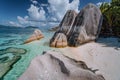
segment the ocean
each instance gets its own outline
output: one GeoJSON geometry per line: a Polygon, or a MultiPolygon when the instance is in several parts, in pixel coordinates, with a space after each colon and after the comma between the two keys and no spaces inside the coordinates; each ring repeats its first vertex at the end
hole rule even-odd
{"type": "MultiPolygon", "coordinates": [[[[27,50],[26,54],[22,55],[21,59],[19,60],[13,65],[11,70],[7,72],[3,79],[4,80],[17,80],[20,76],[27,68],[29,65],[31,60],[36,56],[42,54],[43,51],[54,50],[56,49],[54,48],[50,48],[49,46],[49,42],[54,33],[54,32],[47,31],[49,30],[46,28],[39,28],[42,32],[44,36],[45,37],[40,40],[34,41],[30,43],[26,44],[23,44],[24,41],[29,38],[29,37],[33,32],[36,29],[34,28],[23,28],[7,27],[0,27],[0,50],[3,49],[10,48],[8,47],[20,48],[25,49],[27,50]]],[[[4,54],[2,55],[3,57],[8,56],[9,56],[10,59],[11,54],[9,53],[4,54]]],[[[1,56],[0,58],[2,58],[1,56]]]]}

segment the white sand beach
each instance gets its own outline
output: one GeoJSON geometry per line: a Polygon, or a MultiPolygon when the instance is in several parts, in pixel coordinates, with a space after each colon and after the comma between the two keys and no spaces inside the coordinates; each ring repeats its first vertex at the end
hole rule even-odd
{"type": "Polygon", "coordinates": [[[102,38],[100,39],[96,42],[92,42],[90,43],[84,44],[78,47],[71,47],[61,48],[59,49],[61,52],[62,53],[65,55],[77,60],[81,60],[85,62],[90,69],[91,67],[94,71],[94,69],[98,69],[99,70],[95,73],[100,74],[102,74],[105,78],[105,80],[120,80],[120,70],[119,72],[120,64],[120,41],[119,43],[117,38],[102,38]]]}

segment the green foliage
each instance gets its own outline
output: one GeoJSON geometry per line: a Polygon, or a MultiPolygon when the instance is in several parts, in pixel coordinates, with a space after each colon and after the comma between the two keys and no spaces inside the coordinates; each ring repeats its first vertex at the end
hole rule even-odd
{"type": "Polygon", "coordinates": [[[110,31],[108,32],[113,34],[112,35],[120,36],[120,34],[117,33],[120,33],[120,0],[112,0],[111,3],[102,3],[102,6],[101,4],[100,9],[103,15],[103,20],[104,18],[103,22],[103,26],[102,24],[103,28],[104,26],[103,31],[105,27],[106,28],[109,28],[106,30],[109,30],[105,32],[107,32],[110,31]]]}

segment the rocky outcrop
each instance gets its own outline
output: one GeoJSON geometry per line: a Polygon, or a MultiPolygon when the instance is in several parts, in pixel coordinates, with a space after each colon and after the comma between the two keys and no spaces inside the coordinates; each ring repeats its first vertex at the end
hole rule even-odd
{"type": "Polygon", "coordinates": [[[58,30],[56,32],[50,41],[50,46],[53,47],[58,47],[56,48],[62,47],[66,47],[67,45],[67,36],[69,36],[70,30],[71,29],[74,22],[75,18],[77,14],[74,10],[68,10],[63,19],[59,26],[58,30]]]}
{"type": "Polygon", "coordinates": [[[8,71],[12,69],[13,65],[21,58],[21,55],[26,53],[27,51],[26,50],[21,48],[10,47],[5,49],[0,50],[0,80],[3,80],[4,76],[6,75],[8,71]],[[10,55],[12,56],[9,56],[10,55]]]}
{"type": "Polygon", "coordinates": [[[51,47],[58,47],[56,48],[66,47],[67,45],[67,38],[65,34],[63,33],[57,33],[53,35],[55,36],[51,39],[50,44],[51,47]]]}
{"type": "Polygon", "coordinates": [[[90,3],[91,4],[89,4],[83,8],[77,16],[74,22],[73,26],[71,30],[71,35],[72,36],[68,37],[69,45],[72,46],[79,46],[81,44],[91,41],[95,41],[97,38],[99,34],[101,28],[102,22],[102,15],[99,9],[100,8],[98,8],[94,5],[90,3]]]}
{"type": "MultiPolygon", "coordinates": [[[[102,21],[102,15],[98,7],[97,7],[93,4],[89,3],[91,4],[89,4],[82,9],[78,14],[78,15],[73,11],[69,10],[71,11],[68,11],[60,24],[59,28],[60,26],[60,29],[54,34],[59,33],[64,33],[66,35],[69,47],[70,46],[78,46],[84,43],[86,43],[90,41],[95,41],[97,39],[101,29],[102,21]]],[[[53,36],[54,38],[56,37],[54,36],[53,36]]]]}
{"type": "Polygon", "coordinates": [[[69,36],[69,34],[75,19],[77,15],[77,13],[73,10],[68,10],[63,18],[63,19],[60,24],[59,27],[61,28],[57,31],[59,32],[63,32],[66,36],[69,36]]]}
{"type": "Polygon", "coordinates": [[[22,74],[18,80],[105,80],[103,76],[102,75],[98,75],[94,73],[94,71],[87,67],[87,65],[82,61],[77,61],[70,58],[66,57],[65,56],[61,54],[56,52],[48,51],[49,52],[44,52],[43,55],[38,56],[32,60],[32,63],[31,61],[30,65],[26,71],[22,74]]]}
{"type": "Polygon", "coordinates": [[[35,29],[35,30],[31,36],[29,36],[31,37],[27,39],[24,43],[24,44],[27,43],[37,40],[39,40],[44,37],[42,33],[39,29],[35,29]]]}
{"type": "Polygon", "coordinates": [[[50,31],[55,31],[62,32],[66,35],[69,35],[70,30],[69,32],[70,28],[71,29],[74,22],[75,18],[77,15],[77,13],[73,10],[68,10],[64,16],[60,24],[58,25],[60,26],[55,27],[50,29],[50,31]]]}

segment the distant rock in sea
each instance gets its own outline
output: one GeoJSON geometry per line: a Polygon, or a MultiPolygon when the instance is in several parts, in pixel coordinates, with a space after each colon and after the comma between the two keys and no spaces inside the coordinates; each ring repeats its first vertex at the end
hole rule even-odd
{"type": "MultiPolygon", "coordinates": [[[[66,35],[68,44],[70,46],[78,46],[84,43],[90,42],[91,41],[95,41],[97,39],[101,29],[102,21],[102,15],[100,9],[93,4],[90,3],[84,7],[78,14],[74,11],[71,10],[67,11],[67,12],[64,17],[62,21],[59,26],[60,27],[58,31],[57,30],[55,34],[58,33],[64,33],[66,35]]],[[[54,35],[53,37],[55,38],[56,36],[54,35]]]]}
{"type": "Polygon", "coordinates": [[[47,31],[58,31],[59,30],[59,26],[54,26],[56,27],[53,27],[47,31]]]}
{"type": "Polygon", "coordinates": [[[24,44],[37,40],[39,40],[44,37],[42,33],[39,29],[35,29],[33,33],[24,43],[24,44]]]}
{"type": "Polygon", "coordinates": [[[23,27],[21,27],[8,25],[0,25],[0,28],[5,28],[10,29],[8,28],[12,29],[10,28],[19,29],[23,27]]]}
{"type": "Polygon", "coordinates": [[[30,64],[26,71],[20,76],[18,80],[105,80],[103,76],[102,75],[98,75],[94,73],[94,71],[87,67],[87,65],[82,61],[77,61],[67,57],[60,53],[55,52],[51,51],[47,51],[49,52],[44,52],[43,55],[38,56],[33,59],[30,64]]]}
{"type": "Polygon", "coordinates": [[[39,27],[31,26],[27,26],[27,27],[24,28],[37,28],[39,27]]]}

